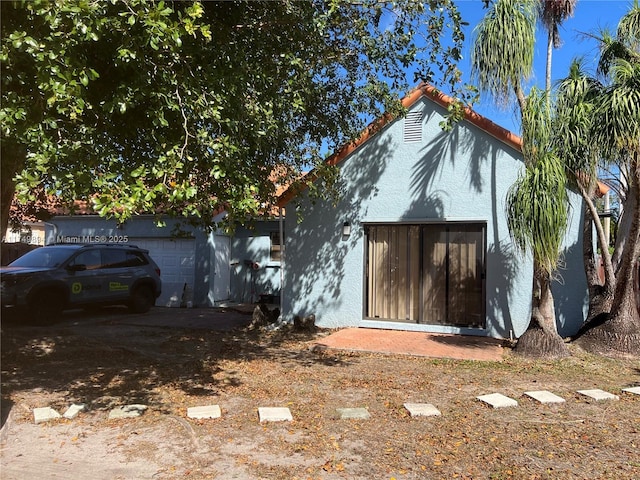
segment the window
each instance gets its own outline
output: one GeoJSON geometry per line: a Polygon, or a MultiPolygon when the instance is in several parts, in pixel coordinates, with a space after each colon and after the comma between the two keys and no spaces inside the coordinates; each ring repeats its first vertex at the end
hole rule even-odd
{"type": "Polygon", "coordinates": [[[127,251],[123,249],[102,249],[103,268],[126,268],[140,266],[148,264],[141,253],[132,251],[127,251]]]}
{"type": "Polygon", "coordinates": [[[270,232],[270,260],[274,262],[281,262],[281,240],[279,232],[270,232]]]}
{"type": "Polygon", "coordinates": [[[421,225],[372,225],[367,228],[366,301],[365,316],[370,319],[439,325],[475,327],[484,327],[485,224],[468,224],[448,223],[421,225]]]}
{"type": "Polygon", "coordinates": [[[82,265],[88,270],[100,269],[102,265],[100,251],[96,249],[91,249],[82,252],[79,254],[70,262],[70,266],[77,266],[82,265]]]}

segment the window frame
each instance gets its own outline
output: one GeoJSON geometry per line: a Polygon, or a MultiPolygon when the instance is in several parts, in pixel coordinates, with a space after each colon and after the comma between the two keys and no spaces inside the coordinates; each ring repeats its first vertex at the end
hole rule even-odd
{"type": "Polygon", "coordinates": [[[269,258],[270,262],[277,263],[281,263],[282,259],[282,238],[280,238],[280,231],[269,231],[269,237],[270,243],[269,258]]]}
{"type": "MultiPolygon", "coordinates": [[[[363,274],[363,319],[368,321],[400,323],[449,327],[487,329],[486,313],[487,225],[486,220],[437,221],[375,222],[363,223],[365,233],[364,237],[363,274]],[[456,245],[455,238],[449,236],[451,232],[457,233],[464,232],[479,234],[475,255],[475,282],[479,282],[479,293],[477,283],[470,292],[479,296],[479,303],[475,303],[479,308],[479,313],[472,310],[465,318],[475,317],[478,321],[465,323],[450,321],[461,312],[452,308],[453,317],[448,309],[443,322],[435,322],[425,316],[425,230],[432,226],[435,232],[446,232],[446,284],[445,282],[447,309],[455,300],[455,292],[450,292],[451,277],[456,277],[456,271],[451,270],[450,260],[451,256],[450,247],[456,245]],[[418,316],[414,320],[408,316],[404,319],[395,317],[387,318],[372,315],[378,307],[373,306],[370,289],[381,288],[379,284],[372,284],[369,277],[372,273],[370,243],[372,230],[377,227],[416,227],[418,231],[418,285],[410,275],[410,267],[398,279],[404,279],[404,299],[407,303],[404,313],[411,314],[409,304],[414,302],[406,292],[418,287],[417,300],[418,316]],[[477,255],[482,255],[478,260],[477,255]]],[[[407,229],[407,252],[417,247],[410,245],[410,229],[407,229]]],[[[469,248],[473,247],[474,242],[465,243],[469,248]]],[[[382,284],[385,290],[389,289],[389,284],[382,284]]],[[[383,298],[382,302],[393,300],[383,298]]],[[[398,306],[402,302],[397,301],[398,306]]]]}

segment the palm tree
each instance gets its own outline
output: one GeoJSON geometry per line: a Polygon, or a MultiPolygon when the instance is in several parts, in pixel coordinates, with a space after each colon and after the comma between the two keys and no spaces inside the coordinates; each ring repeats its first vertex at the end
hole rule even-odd
{"type": "Polygon", "coordinates": [[[559,83],[556,106],[555,143],[561,153],[574,184],[583,197],[587,206],[589,219],[585,224],[585,265],[590,287],[590,309],[586,324],[579,334],[579,344],[595,352],[621,354],[640,354],[640,318],[633,292],[634,270],[640,254],[640,8],[636,0],[629,12],[621,19],[615,37],[604,31],[598,38],[603,46],[597,71],[607,83],[588,75],[577,61],[573,63],[568,77],[559,83]],[[623,214],[613,259],[608,252],[608,245],[592,200],[594,181],[598,166],[615,164],[624,177],[623,214]],[[605,283],[601,286],[593,270],[593,253],[590,249],[591,219],[596,228],[605,268],[605,283]]]}
{"type": "Polygon", "coordinates": [[[541,21],[548,33],[546,71],[546,79],[545,88],[547,92],[551,92],[551,75],[552,55],[553,49],[561,47],[561,42],[559,32],[559,26],[567,19],[573,15],[577,0],[545,0],[540,2],[540,17],[541,21]]]}
{"type": "Polygon", "coordinates": [[[617,162],[621,171],[625,173],[627,185],[623,216],[628,219],[628,229],[623,237],[623,241],[617,243],[616,250],[621,252],[616,270],[615,291],[610,313],[605,322],[590,329],[582,338],[581,343],[591,350],[607,353],[618,353],[640,355],[640,316],[634,295],[634,273],[640,254],[640,54],[634,61],[621,58],[613,62],[610,69],[611,83],[604,88],[599,96],[595,99],[594,126],[591,137],[601,157],[611,162],[617,162]]]}
{"type": "Polygon", "coordinates": [[[517,100],[522,120],[523,152],[526,170],[509,192],[507,212],[510,231],[518,247],[533,252],[533,276],[532,313],[529,328],[518,340],[516,350],[526,355],[561,357],[568,355],[568,350],[558,334],[551,285],[551,276],[559,257],[560,243],[567,223],[564,175],[557,156],[550,147],[550,96],[549,88],[543,93],[533,90],[527,99],[524,94],[523,83],[532,73],[536,26],[539,12],[550,12],[545,25],[551,25],[556,33],[549,38],[557,38],[557,27],[567,15],[565,11],[574,2],[566,2],[565,9],[553,8],[543,9],[543,4],[538,0],[495,0],[477,28],[472,51],[472,77],[481,91],[487,93],[499,104],[506,105],[513,91],[517,100]]]}
{"type": "Polygon", "coordinates": [[[594,128],[595,99],[600,95],[604,87],[598,80],[587,73],[582,59],[577,59],[572,62],[567,77],[558,82],[556,92],[556,99],[554,112],[553,141],[558,154],[564,163],[567,177],[574,190],[580,193],[583,199],[583,254],[586,277],[589,288],[589,310],[587,316],[587,323],[602,314],[610,311],[615,291],[615,275],[604,229],[595,205],[598,189],[597,178],[600,161],[591,133],[594,128]],[[605,272],[605,282],[601,284],[593,243],[593,225],[595,225],[605,272]]]}
{"type": "Polygon", "coordinates": [[[538,0],[496,0],[490,7],[485,16],[475,30],[476,35],[471,52],[472,78],[483,92],[489,94],[496,104],[503,106],[509,105],[512,92],[515,94],[521,113],[526,102],[522,84],[531,76],[533,68],[534,51],[538,5],[538,0]]]}
{"type": "Polygon", "coordinates": [[[528,329],[519,340],[515,350],[528,356],[563,357],[570,353],[557,331],[554,302],[551,289],[552,276],[557,266],[568,217],[568,199],[564,166],[551,142],[552,124],[547,93],[534,88],[529,94],[522,117],[524,172],[510,189],[507,198],[507,219],[512,238],[522,252],[533,252],[533,288],[531,321],[528,329]]]}

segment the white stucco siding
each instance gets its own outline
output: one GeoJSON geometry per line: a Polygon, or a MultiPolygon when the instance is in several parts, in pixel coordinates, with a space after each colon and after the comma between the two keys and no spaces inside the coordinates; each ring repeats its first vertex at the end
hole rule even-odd
{"type": "Polygon", "coordinates": [[[486,224],[486,282],[485,287],[486,329],[470,332],[458,328],[393,322],[374,322],[377,327],[484,334],[496,337],[519,336],[526,328],[529,320],[532,261],[514,251],[506,224],[505,203],[506,192],[516,179],[522,166],[518,152],[475,126],[464,121],[450,132],[443,132],[439,126],[444,110],[423,98],[412,109],[424,109],[423,142],[403,143],[403,119],[394,122],[369,140],[341,163],[340,178],[343,196],[336,208],[327,203],[303,201],[300,207],[303,220],[297,225],[293,208],[288,209],[288,234],[286,246],[286,279],[283,312],[285,316],[316,314],[318,325],[326,327],[371,326],[372,322],[363,319],[364,293],[365,234],[364,226],[369,223],[479,222],[486,224]],[[343,222],[351,223],[353,233],[347,238],[341,238],[343,222]]]}

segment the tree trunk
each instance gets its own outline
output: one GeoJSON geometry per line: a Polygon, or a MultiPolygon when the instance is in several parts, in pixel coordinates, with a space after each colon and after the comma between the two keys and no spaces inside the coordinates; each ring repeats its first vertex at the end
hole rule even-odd
{"type": "Polygon", "coordinates": [[[532,313],[529,326],[525,332],[518,340],[515,347],[515,352],[526,357],[552,359],[564,358],[570,355],[568,348],[558,333],[556,323],[555,310],[549,274],[534,264],[534,279],[532,301],[532,313]]]}
{"type": "MultiPolygon", "coordinates": [[[[633,217],[618,272],[614,299],[610,314],[600,323],[587,330],[577,341],[584,348],[590,351],[607,355],[627,355],[640,356],[640,315],[635,297],[634,286],[634,274],[640,254],[640,216],[636,213],[633,217]]],[[[636,212],[640,212],[640,196],[638,190],[640,186],[640,160],[637,153],[632,166],[631,183],[629,187],[630,198],[634,198],[634,205],[629,207],[636,212]]]]}
{"type": "Polygon", "coordinates": [[[602,224],[599,218],[591,195],[581,188],[581,192],[584,202],[583,241],[583,256],[589,294],[589,309],[585,323],[585,327],[592,320],[602,314],[610,313],[615,293],[615,277],[612,262],[602,224]],[[601,256],[605,275],[604,284],[600,278],[599,267],[596,261],[596,256],[593,246],[593,230],[594,224],[598,235],[598,242],[602,252],[601,256]]]}
{"type": "Polygon", "coordinates": [[[624,201],[622,213],[619,219],[614,253],[612,258],[613,268],[617,272],[621,265],[622,257],[627,239],[628,239],[633,218],[640,214],[634,206],[638,203],[637,198],[633,198],[639,194],[638,189],[627,188],[624,201]]]}
{"type": "Polygon", "coordinates": [[[1,172],[0,179],[0,238],[4,241],[8,227],[11,207],[15,192],[15,175],[21,171],[24,167],[26,159],[26,148],[23,146],[5,138],[0,143],[1,172]]]}
{"type": "Polygon", "coordinates": [[[548,36],[547,51],[546,65],[545,86],[545,90],[549,96],[551,92],[551,77],[552,63],[553,43],[554,45],[553,38],[553,28],[549,28],[548,36]]]}

